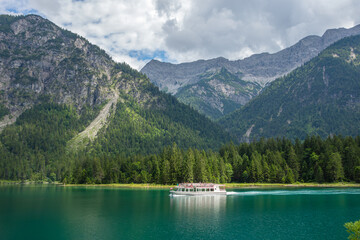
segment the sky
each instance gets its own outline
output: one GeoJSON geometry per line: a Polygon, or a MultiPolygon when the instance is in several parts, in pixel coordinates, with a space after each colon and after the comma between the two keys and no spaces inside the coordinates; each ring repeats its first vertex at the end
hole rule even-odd
{"type": "Polygon", "coordinates": [[[360,0],[227,0],[0,0],[0,14],[37,14],[51,21],[60,26],[87,38],[90,42],[99,46],[107,52],[115,61],[127,63],[139,70],[152,59],[175,63],[194,61],[200,59],[209,59],[221,56],[233,60],[242,59],[256,53],[268,52],[273,53],[290,46],[308,35],[322,35],[327,29],[344,27],[348,28],[360,24],[360,0]]]}

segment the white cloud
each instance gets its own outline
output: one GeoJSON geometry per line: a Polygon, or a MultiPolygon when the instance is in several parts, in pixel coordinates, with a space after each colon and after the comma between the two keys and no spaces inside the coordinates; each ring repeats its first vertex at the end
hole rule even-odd
{"type": "Polygon", "coordinates": [[[206,1],[207,5],[197,0],[183,20],[181,29],[177,26],[178,22],[167,22],[164,28],[166,47],[172,57],[176,56],[179,61],[190,61],[196,58],[210,58],[222,56],[232,59],[238,59],[248,56],[253,53],[268,52],[276,52],[295,43],[305,36],[314,34],[321,35],[327,28],[350,27],[360,23],[360,2],[355,0],[335,1],[324,0],[320,1],[304,0],[300,1],[278,0],[256,0],[252,1],[206,1]]]}
{"type": "Polygon", "coordinates": [[[174,62],[193,61],[199,59],[206,59],[221,56],[232,59],[244,58],[254,53],[269,52],[274,52],[291,45],[308,35],[322,35],[327,28],[350,27],[360,23],[360,1],[354,0],[301,0],[255,0],[251,1],[243,0],[224,1],[212,0],[197,1],[187,0],[138,0],[134,1],[122,0],[85,0],[81,1],[63,0],[0,0],[0,13],[7,13],[16,11],[26,13],[35,11],[57,24],[81,35],[103,48],[116,60],[121,62],[125,61],[139,70],[147,61],[146,57],[135,57],[129,53],[134,51],[157,57],[166,57],[174,62]],[[164,54],[157,56],[159,52],[164,54]]]}

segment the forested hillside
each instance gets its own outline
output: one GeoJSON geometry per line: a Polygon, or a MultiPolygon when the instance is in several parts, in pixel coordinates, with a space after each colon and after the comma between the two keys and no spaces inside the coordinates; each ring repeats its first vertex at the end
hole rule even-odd
{"type": "Polygon", "coordinates": [[[339,41],[323,51],[320,55],[284,77],[276,80],[259,95],[241,109],[221,119],[219,123],[229,131],[235,134],[241,140],[245,140],[283,136],[292,139],[298,138],[303,139],[308,135],[318,135],[324,138],[329,135],[336,134],[355,136],[360,134],[360,36],[354,36],[339,41]]]}
{"type": "Polygon", "coordinates": [[[78,156],[90,152],[97,155],[118,156],[124,157],[137,155],[158,153],[165,147],[175,143],[181,148],[217,149],[223,144],[233,139],[222,128],[186,105],[180,103],[172,96],[161,92],[145,76],[124,63],[116,63],[102,50],[85,39],[68,31],[61,29],[54,24],[36,15],[20,16],[15,17],[3,15],[0,19],[0,74],[0,136],[0,167],[5,173],[0,178],[11,179],[28,179],[40,176],[50,177],[50,173],[68,171],[67,166],[74,166],[78,156]]]}

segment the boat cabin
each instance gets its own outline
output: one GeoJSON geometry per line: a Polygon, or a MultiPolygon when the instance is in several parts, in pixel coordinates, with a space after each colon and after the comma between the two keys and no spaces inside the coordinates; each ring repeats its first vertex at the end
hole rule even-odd
{"type": "Polygon", "coordinates": [[[180,183],[182,184],[178,184],[176,191],[179,192],[200,192],[198,193],[205,192],[220,192],[225,191],[225,185],[216,184],[210,183],[180,183]]]}

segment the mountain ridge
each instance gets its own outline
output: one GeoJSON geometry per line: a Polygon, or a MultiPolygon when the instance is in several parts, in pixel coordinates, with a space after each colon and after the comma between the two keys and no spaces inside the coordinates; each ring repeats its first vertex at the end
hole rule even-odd
{"type": "Polygon", "coordinates": [[[345,38],[336,42],[327,48],[316,57],[285,76],[274,81],[258,96],[250,101],[242,108],[222,118],[219,123],[243,141],[247,141],[264,137],[286,137],[292,139],[298,138],[303,139],[308,135],[318,135],[324,138],[330,135],[337,134],[354,136],[360,134],[359,124],[360,116],[360,35],[345,38]]]}
{"type": "MultiPolygon", "coordinates": [[[[154,82],[162,91],[161,81],[173,78],[177,81],[182,76],[177,76],[183,67],[183,69],[196,68],[198,64],[202,67],[198,70],[193,72],[194,76],[190,74],[189,82],[194,83],[196,74],[203,73],[204,70],[212,70],[213,66],[218,68],[225,67],[230,72],[234,74],[240,72],[245,75],[243,80],[250,81],[254,81],[251,76],[252,75],[256,76],[257,73],[251,69],[257,60],[266,63],[267,58],[279,58],[283,59],[284,63],[289,63],[288,60],[290,56],[296,62],[295,66],[290,63],[291,67],[286,67],[285,71],[278,70],[279,73],[269,73],[267,77],[272,80],[266,81],[258,81],[258,83],[264,84],[285,74],[317,55],[320,51],[336,41],[348,36],[356,35],[360,34],[360,24],[357,25],[348,29],[344,28],[328,29],[321,37],[316,35],[310,35],[303,38],[293,45],[275,53],[268,53],[266,52],[252,55],[246,58],[237,60],[229,60],[223,57],[219,57],[207,60],[197,60],[192,62],[188,62],[176,64],[166,62],[162,62],[154,59],[144,66],[140,71],[148,76],[150,80],[154,82]],[[155,64],[157,68],[162,65],[171,68],[174,74],[168,78],[166,78],[165,70],[161,69],[157,71],[150,66],[155,64]],[[304,52],[304,46],[306,47],[311,46],[307,51],[312,55],[303,57],[298,55],[304,52]],[[157,73],[157,78],[152,77],[157,73]],[[165,74],[161,74],[163,70],[165,74]],[[298,59],[295,58],[297,55],[298,59]]],[[[177,93],[173,91],[168,91],[171,93],[177,93]]]]}
{"type": "MultiPolygon", "coordinates": [[[[319,54],[324,49],[332,43],[345,37],[360,34],[360,24],[350,29],[341,28],[328,30],[321,36],[311,35],[302,39],[295,44],[276,53],[264,53],[256,54],[241,60],[236,60],[232,61],[222,57],[206,60],[199,60],[192,62],[182,63],[178,64],[164,63],[157,60],[152,60],[141,69],[141,72],[147,75],[152,82],[162,90],[172,94],[177,97],[180,101],[193,107],[210,118],[215,120],[223,116],[225,111],[222,105],[227,105],[229,100],[233,106],[232,110],[238,109],[246,103],[242,101],[232,101],[229,97],[225,97],[220,89],[215,93],[212,88],[202,89],[202,95],[189,92],[183,93],[185,88],[190,85],[198,89],[202,88],[200,83],[204,75],[218,75],[221,69],[225,68],[229,73],[233,75],[231,78],[238,78],[239,80],[259,84],[262,89],[269,83],[277,78],[285,75],[303,64],[319,54]],[[205,106],[203,102],[206,97],[209,103],[205,106]],[[208,95],[214,96],[210,99],[208,95]],[[219,103],[214,106],[215,102],[219,103]]],[[[250,93],[243,93],[238,88],[234,90],[238,92],[242,98],[249,100],[261,92],[261,89],[256,89],[250,93]]],[[[218,86],[213,88],[221,89],[225,84],[229,90],[231,86],[220,80],[224,77],[217,78],[218,86]]]]}

